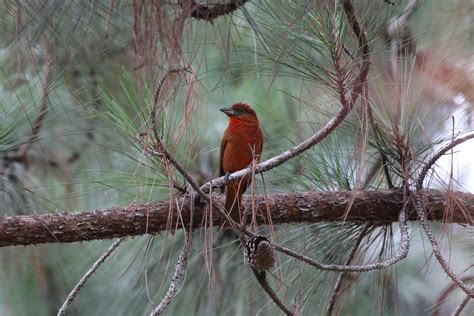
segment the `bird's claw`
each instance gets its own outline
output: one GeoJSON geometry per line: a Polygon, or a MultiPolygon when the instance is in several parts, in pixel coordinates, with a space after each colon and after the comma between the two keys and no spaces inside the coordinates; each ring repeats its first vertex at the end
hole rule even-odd
{"type": "MultiPolygon", "coordinates": [[[[227,182],[231,173],[230,172],[226,172],[224,176],[224,181],[227,182]]],[[[224,193],[225,191],[225,185],[222,185],[221,188],[221,193],[224,193]]]]}

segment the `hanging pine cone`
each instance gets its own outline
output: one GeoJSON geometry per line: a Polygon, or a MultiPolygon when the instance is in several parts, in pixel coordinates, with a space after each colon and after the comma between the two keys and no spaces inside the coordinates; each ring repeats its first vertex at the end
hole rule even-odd
{"type": "Polygon", "coordinates": [[[246,243],[244,251],[245,260],[254,270],[259,271],[266,271],[273,267],[275,262],[275,250],[267,238],[263,236],[254,236],[246,243]]]}

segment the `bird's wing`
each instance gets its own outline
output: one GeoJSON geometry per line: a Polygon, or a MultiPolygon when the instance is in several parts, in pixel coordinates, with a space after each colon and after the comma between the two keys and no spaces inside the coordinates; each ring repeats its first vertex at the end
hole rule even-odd
{"type": "Polygon", "coordinates": [[[224,153],[227,142],[224,138],[221,143],[220,150],[219,167],[219,177],[225,175],[224,169],[223,166],[224,153]]]}

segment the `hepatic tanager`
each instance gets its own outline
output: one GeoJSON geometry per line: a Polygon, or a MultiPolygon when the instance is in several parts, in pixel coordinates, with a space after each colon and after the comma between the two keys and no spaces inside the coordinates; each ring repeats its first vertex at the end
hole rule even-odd
{"type": "MultiPolygon", "coordinates": [[[[262,153],[263,141],[263,136],[256,113],[249,105],[242,103],[238,103],[229,108],[220,109],[229,117],[228,126],[224,133],[220,149],[219,172],[219,176],[227,175],[231,173],[248,167],[254,159],[258,162],[262,153]]],[[[231,182],[226,185],[226,196],[225,207],[231,218],[239,223],[242,223],[240,214],[241,198],[246,190],[250,180],[249,175],[231,182]]]]}

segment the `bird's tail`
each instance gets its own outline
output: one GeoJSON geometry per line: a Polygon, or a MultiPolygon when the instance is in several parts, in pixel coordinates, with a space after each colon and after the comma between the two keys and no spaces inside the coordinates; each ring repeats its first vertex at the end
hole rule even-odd
{"type": "Polygon", "coordinates": [[[241,189],[239,191],[238,183],[232,183],[227,186],[226,198],[225,203],[225,208],[231,218],[238,223],[241,223],[241,214],[240,210],[241,202],[242,195],[243,193],[241,189]]]}
{"type": "Polygon", "coordinates": [[[247,177],[245,177],[230,183],[226,185],[226,195],[225,206],[226,210],[231,218],[238,223],[244,223],[243,215],[241,212],[241,208],[242,202],[241,204],[242,196],[246,190],[248,185],[248,181],[247,177]]]}

